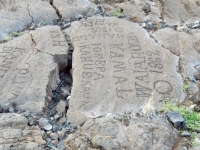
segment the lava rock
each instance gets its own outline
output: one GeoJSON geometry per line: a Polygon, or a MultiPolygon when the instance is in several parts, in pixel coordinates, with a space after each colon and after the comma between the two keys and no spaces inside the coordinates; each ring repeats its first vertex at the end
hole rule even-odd
{"type": "Polygon", "coordinates": [[[172,122],[172,123],[175,128],[179,128],[180,126],[184,124],[184,119],[180,113],[176,112],[168,112],[167,115],[169,121],[172,122]]]}
{"type": "Polygon", "coordinates": [[[48,119],[44,118],[40,118],[39,121],[39,126],[40,128],[44,128],[48,123],[49,122],[48,119]]]}
{"type": "Polygon", "coordinates": [[[52,129],[52,125],[48,123],[44,128],[44,129],[48,131],[52,129]]]}
{"type": "Polygon", "coordinates": [[[65,113],[66,109],[66,102],[62,101],[60,101],[56,107],[56,111],[61,113],[65,113]]]}
{"type": "Polygon", "coordinates": [[[31,127],[32,126],[36,124],[35,120],[31,117],[29,117],[28,119],[28,123],[31,127]]]}
{"type": "Polygon", "coordinates": [[[182,137],[190,137],[192,135],[187,131],[183,131],[181,134],[182,137]]]}
{"type": "Polygon", "coordinates": [[[200,72],[196,72],[194,75],[194,77],[198,80],[200,80],[200,72]]]}
{"type": "Polygon", "coordinates": [[[51,133],[50,136],[52,140],[57,140],[58,138],[58,134],[56,133],[51,133]]]}
{"type": "Polygon", "coordinates": [[[147,13],[151,11],[150,6],[151,5],[147,3],[143,6],[143,10],[147,13]]]}
{"type": "Polygon", "coordinates": [[[57,120],[61,118],[63,116],[62,113],[58,112],[54,117],[55,120],[57,120]]]}

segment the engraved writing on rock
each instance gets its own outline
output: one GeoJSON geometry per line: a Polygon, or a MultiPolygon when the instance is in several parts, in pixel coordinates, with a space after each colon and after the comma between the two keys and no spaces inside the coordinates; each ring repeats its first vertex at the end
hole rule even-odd
{"type": "Polygon", "coordinates": [[[74,56],[73,76],[76,80],[74,82],[74,86],[72,90],[71,110],[77,108],[86,114],[93,110],[95,116],[101,115],[107,113],[121,113],[126,110],[134,111],[136,112],[140,110],[148,100],[156,98],[154,101],[157,103],[165,97],[169,97],[180,96],[181,91],[177,96],[176,88],[174,85],[173,80],[181,80],[180,75],[176,71],[168,74],[165,70],[165,67],[172,67],[172,63],[163,63],[172,56],[167,51],[160,46],[156,45],[151,39],[147,39],[144,31],[139,26],[130,24],[119,20],[109,20],[105,18],[101,18],[95,19],[91,18],[81,22],[79,26],[80,33],[73,32],[73,29],[65,31],[70,35],[75,49],[74,56]],[[172,79],[169,75],[175,77],[172,79]]]}

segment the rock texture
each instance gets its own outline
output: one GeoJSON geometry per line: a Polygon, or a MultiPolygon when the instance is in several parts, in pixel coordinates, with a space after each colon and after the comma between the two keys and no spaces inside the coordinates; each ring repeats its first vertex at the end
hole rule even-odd
{"type": "Polygon", "coordinates": [[[136,113],[142,109],[146,109],[145,105],[149,102],[152,107],[158,107],[161,100],[165,97],[177,98],[181,101],[185,98],[182,89],[182,77],[177,71],[179,58],[166,49],[157,44],[154,40],[150,38],[148,33],[138,25],[127,21],[114,18],[104,18],[99,17],[87,19],[81,22],[72,24],[72,27],[67,29],[66,32],[70,35],[72,43],[74,47],[73,60],[73,77],[74,79],[71,98],[69,105],[68,117],[77,125],[87,118],[91,118],[103,115],[108,113],[119,114],[125,111],[131,111],[136,113]]]}
{"type": "Polygon", "coordinates": [[[111,117],[103,117],[95,119],[90,119],[75,133],[70,135],[64,142],[68,145],[70,149],[74,150],[75,149],[97,149],[116,150],[122,150],[126,149],[135,150],[142,150],[146,149],[151,150],[157,150],[172,149],[175,139],[178,137],[176,132],[167,124],[161,120],[160,121],[156,120],[149,120],[149,121],[142,119],[137,119],[133,121],[127,127],[119,121],[114,119],[111,117]]]}
{"type": "Polygon", "coordinates": [[[41,22],[45,22],[49,23],[55,21],[59,18],[58,17],[55,10],[50,4],[48,1],[36,0],[38,1],[26,0],[1,0],[0,3],[0,40],[2,40],[8,33],[21,30],[34,23],[36,24],[41,22]]]}
{"type": "MultiPolygon", "coordinates": [[[[199,44],[200,38],[200,30],[193,30],[189,33],[181,32],[177,32],[171,29],[167,28],[165,29],[163,29],[159,30],[152,34],[152,35],[157,42],[164,47],[173,53],[179,56],[180,58],[180,71],[184,79],[194,77],[198,70],[196,69],[199,65],[200,54],[199,56],[200,49],[200,42],[199,44]]],[[[197,90],[193,90],[194,93],[198,91],[198,87],[197,90]]]]}
{"type": "Polygon", "coordinates": [[[96,5],[92,5],[92,3],[88,0],[54,0],[53,3],[54,7],[58,10],[59,14],[61,15],[63,19],[72,19],[72,20],[76,18],[79,19],[81,15],[90,17],[94,15],[99,13],[99,11],[96,5]]]}
{"type": "Polygon", "coordinates": [[[129,16],[135,21],[137,22],[138,19],[142,21],[143,20],[147,20],[147,19],[151,21],[158,22],[163,21],[170,25],[180,24],[187,23],[195,22],[195,21],[199,20],[200,12],[200,1],[198,0],[191,1],[185,0],[175,0],[177,1],[171,0],[150,0],[152,1],[146,0],[134,0],[136,1],[131,1],[124,3],[118,3],[114,5],[119,9],[123,10],[124,15],[129,16]]]}
{"type": "Polygon", "coordinates": [[[42,113],[43,109],[45,106],[45,100],[51,99],[51,92],[56,89],[60,81],[58,71],[59,67],[66,66],[67,64],[67,60],[68,46],[66,42],[63,34],[58,27],[52,27],[48,26],[50,27],[45,27],[24,35],[4,44],[0,44],[0,104],[3,105],[10,102],[17,104],[17,109],[28,110],[32,112],[42,113]]]}
{"type": "Polygon", "coordinates": [[[44,134],[43,130],[42,132],[38,127],[33,126],[33,127],[27,127],[28,121],[25,117],[20,114],[17,114],[9,113],[7,114],[0,114],[0,133],[1,131],[0,138],[0,149],[2,150],[19,149],[24,150],[22,149],[32,150],[36,150],[34,149],[40,150],[44,149],[44,146],[46,142],[42,139],[42,137],[44,134]]]}

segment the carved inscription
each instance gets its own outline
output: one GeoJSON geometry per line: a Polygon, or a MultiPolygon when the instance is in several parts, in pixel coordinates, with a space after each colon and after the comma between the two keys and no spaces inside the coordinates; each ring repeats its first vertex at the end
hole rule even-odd
{"type": "Polygon", "coordinates": [[[78,50],[80,55],[81,75],[81,88],[82,98],[91,99],[96,97],[92,97],[95,87],[98,86],[96,83],[101,83],[98,81],[103,81],[107,78],[109,78],[116,95],[117,99],[122,100],[129,101],[134,98],[139,101],[143,101],[145,99],[149,99],[154,91],[159,94],[166,95],[170,95],[174,89],[169,81],[162,80],[156,77],[157,76],[161,77],[163,74],[163,57],[161,52],[159,48],[145,48],[145,46],[141,44],[137,35],[136,32],[129,32],[124,28],[117,23],[112,23],[107,20],[103,18],[99,19],[95,19],[91,19],[83,20],[81,23],[81,28],[83,28],[83,33],[78,35],[74,34],[71,39],[74,44],[78,45],[77,52],[78,50]]]}
{"type": "Polygon", "coordinates": [[[2,79],[6,73],[11,67],[19,57],[23,55],[24,51],[26,51],[25,49],[16,47],[10,47],[4,46],[0,52],[0,79],[2,79]]]}
{"type": "Polygon", "coordinates": [[[53,31],[52,32],[51,30],[50,35],[53,41],[53,46],[66,46],[66,41],[65,40],[61,40],[61,35],[59,31],[57,30],[53,31]]]}
{"type": "Polygon", "coordinates": [[[92,81],[101,80],[104,78],[104,72],[106,71],[106,67],[105,67],[107,62],[106,61],[104,58],[102,45],[101,43],[97,43],[87,44],[85,42],[81,42],[83,43],[80,43],[80,58],[83,70],[82,73],[82,87],[83,97],[86,98],[90,98],[90,97],[92,90],[92,85],[91,83],[92,81]]]}
{"type": "Polygon", "coordinates": [[[27,83],[31,81],[32,81],[31,74],[28,69],[18,69],[14,70],[14,72],[16,75],[13,80],[12,83],[12,88],[10,89],[11,91],[8,95],[8,97],[7,95],[8,100],[16,99],[18,96],[23,94],[24,88],[25,90],[29,87],[27,87],[28,85],[27,83]]]}

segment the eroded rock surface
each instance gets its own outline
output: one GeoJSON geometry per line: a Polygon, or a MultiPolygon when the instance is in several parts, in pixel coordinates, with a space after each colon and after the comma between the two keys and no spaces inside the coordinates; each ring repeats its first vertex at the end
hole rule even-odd
{"type": "Polygon", "coordinates": [[[63,19],[73,19],[77,17],[79,18],[79,15],[82,15],[90,17],[94,15],[99,13],[99,11],[96,5],[94,5],[88,0],[54,0],[53,3],[54,7],[58,10],[59,14],[61,15],[63,19]]]}
{"type": "Polygon", "coordinates": [[[0,40],[1,40],[9,33],[13,31],[18,31],[23,29],[29,26],[33,23],[38,24],[36,23],[45,22],[49,23],[57,20],[58,18],[56,11],[50,4],[47,0],[46,1],[40,0],[35,1],[29,0],[1,0],[0,3],[0,40]]]}
{"type": "Polygon", "coordinates": [[[28,120],[22,115],[20,114],[9,113],[5,114],[0,114],[0,149],[2,150],[19,149],[23,150],[21,149],[36,150],[34,149],[40,150],[44,149],[45,142],[42,137],[44,134],[44,132],[39,129],[40,128],[34,126],[30,127],[27,126],[28,122],[28,120]]]}
{"type": "Polygon", "coordinates": [[[73,26],[65,31],[70,35],[72,43],[74,47],[73,60],[73,77],[74,79],[71,98],[68,114],[70,119],[76,124],[81,123],[86,118],[91,118],[103,115],[109,113],[117,114],[127,111],[137,112],[144,108],[148,101],[152,103],[152,107],[159,106],[160,101],[165,97],[176,98],[181,101],[185,98],[182,89],[182,77],[177,71],[179,58],[166,49],[155,43],[155,41],[149,37],[148,33],[138,25],[127,21],[114,18],[104,18],[99,17],[95,18],[90,18],[71,25],[73,26]]]}
{"type": "Polygon", "coordinates": [[[59,27],[55,26],[54,27],[46,26],[30,33],[24,35],[6,43],[0,45],[0,104],[3,105],[10,102],[17,104],[17,109],[28,110],[32,112],[42,113],[43,109],[45,106],[45,100],[50,100],[52,91],[56,89],[60,81],[59,76],[59,67],[66,66],[67,64],[67,60],[68,46],[65,40],[65,38],[59,27]]]}
{"type": "Polygon", "coordinates": [[[89,119],[76,133],[72,134],[64,141],[69,147],[69,149],[98,149],[100,148],[108,150],[121,150],[125,149],[136,150],[142,150],[146,149],[151,150],[157,150],[172,149],[174,144],[175,140],[178,136],[171,126],[167,124],[164,120],[151,120],[147,121],[145,118],[137,119],[133,121],[127,127],[119,121],[114,119],[110,117],[103,117],[101,118],[93,119],[89,119]]]}
{"type": "Polygon", "coordinates": [[[103,3],[103,7],[104,7],[106,12],[113,11],[121,10],[122,13],[127,16],[131,16],[129,17],[136,22],[140,22],[143,20],[149,20],[154,22],[158,22],[163,21],[170,25],[180,24],[187,23],[195,22],[195,21],[199,20],[200,12],[200,1],[198,0],[189,1],[187,0],[175,0],[177,1],[171,0],[133,0],[131,1],[109,1],[111,2],[105,1],[100,1],[100,3],[103,3]],[[111,7],[114,6],[116,7],[111,7]]]}

